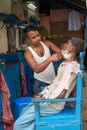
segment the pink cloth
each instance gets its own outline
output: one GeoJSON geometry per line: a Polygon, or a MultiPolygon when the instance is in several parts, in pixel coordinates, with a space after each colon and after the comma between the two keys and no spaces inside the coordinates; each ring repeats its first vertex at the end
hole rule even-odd
{"type": "Polygon", "coordinates": [[[14,119],[11,111],[9,97],[10,99],[10,92],[7,85],[2,72],[0,74],[0,89],[2,92],[2,121],[4,125],[4,130],[13,130],[13,127],[14,119]]]}
{"type": "Polygon", "coordinates": [[[20,62],[20,72],[21,80],[21,84],[22,96],[28,96],[28,94],[26,86],[26,79],[24,70],[24,66],[22,62],[20,62]]]}

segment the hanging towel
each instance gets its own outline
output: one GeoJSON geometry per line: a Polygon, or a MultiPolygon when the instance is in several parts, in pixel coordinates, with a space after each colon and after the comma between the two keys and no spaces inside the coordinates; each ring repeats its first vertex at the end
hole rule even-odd
{"type": "Polygon", "coordinates": [[[21,80],[21,84],[22,96],[28,96],[28,94],[26,86],[26,79],[24,70],[24,66],[22,62],[20,62],[20,72],[21,80]]]}
{"type": "Polygon", "coordinates": [[[79,12],[73,10],[73,11],[70,12],[68,18],[68,30],[72,30],[70,31],[76,30],[80,30],[81,26],[80,17],[79,16],[79,12]]]}
{"type": "Polygon", "coordinates": [[[24,8],[22,3],[21,5],[21,2],[12,2],[12,14],[13,14],[20,17],[22,21],[23,20],[25,19],[25,18],[23,9],[24,8]]]}
{"type": "Polygon", "coordinates": [[[8,88],[7,84],[5,80],[2,72],[0,72],[0,89],[2,93],[2,121],[4,125],[4,130],[13,130],[13,127],[14,119],[11,111],[9,97],[10,99],[10,92],[8,88]]]}

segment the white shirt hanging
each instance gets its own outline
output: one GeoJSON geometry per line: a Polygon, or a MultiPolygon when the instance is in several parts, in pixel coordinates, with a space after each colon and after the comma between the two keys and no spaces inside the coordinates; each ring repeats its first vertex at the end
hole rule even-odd
{"type": "Polygon", "coordinates": [[[80,17],[79,16],[79,12],[78,11],[74,11],[74,10],[70,12],[68,18],[68,30],[73,30],[71,31],[76,30],[80,30],[81,26],[80,17]]]}

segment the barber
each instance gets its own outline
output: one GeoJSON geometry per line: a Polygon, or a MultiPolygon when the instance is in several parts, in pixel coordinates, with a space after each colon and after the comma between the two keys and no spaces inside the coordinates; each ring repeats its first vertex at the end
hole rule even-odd
{"type": "Polygon", "coordinates": [[[27,49],[24,54],[24,56],[28,64],[32,69],[34,72],[34,85],[33,89],[34,95],[37,95],[40,91],[40,86],[43,86],[44,87],[50,84],[51,84],[55,77],[55,73],[54,68],[52,62],[55,61],[59,60],[61,57],[61,52],[60,48],[59,48],[54,44],[51,42],[47,42],[45,43],[41,41],[41,36],[39,32],[38,28],[33,25],[30,25],[26,27],[24,31],[26,36],[26,38],[29,43],[29,45],[27,49]],[[54,51],[56,53],[52,55],[51,55],[50,50],[54,51]]]}

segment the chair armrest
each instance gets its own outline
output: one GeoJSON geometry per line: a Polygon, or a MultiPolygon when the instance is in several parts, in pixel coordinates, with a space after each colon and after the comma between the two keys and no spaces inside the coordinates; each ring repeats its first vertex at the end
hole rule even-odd
{"type": "Polygon", "coordinates": [[[34,103],[47,102],[69,102],[76,101],[76,98],[67,98],[55,99],[39,99],[33,98],[32,101],[34,103]]]}
{"type": "Polygon", "coordinates": [[[37,99],[33,98],[32,101],[34,103],[35,111],[36,122],[38,125],[38,121],[39,123],[41,119],[44,120],[45,120],[45,116],[41,116],[40,114],[40,110],[39,103],[44,102],[70,102],[74,101],[72,102],[76,101],[76,98],[71,98],[57,99],[37,99]]]}

